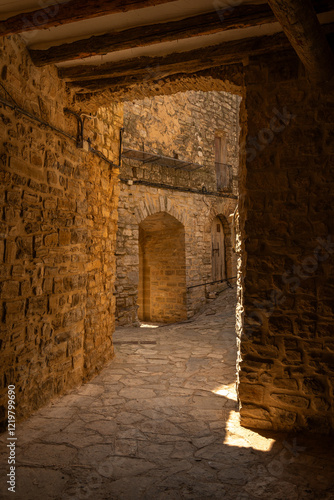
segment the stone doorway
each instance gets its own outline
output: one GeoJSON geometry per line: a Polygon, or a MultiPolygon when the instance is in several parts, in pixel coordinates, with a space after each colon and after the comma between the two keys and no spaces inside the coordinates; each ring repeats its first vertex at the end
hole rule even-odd
{"type": "Polygon", "coordinates": [[[139,226],[139,276],[138,299],[139,310],[138,314],[139,320],[163,323],[171,323],[187,319],[186,298],[186,274],[185,251],[185,230],[183,224],[173,217],[165,212],[159,212],[146,218],[139,226]]]}

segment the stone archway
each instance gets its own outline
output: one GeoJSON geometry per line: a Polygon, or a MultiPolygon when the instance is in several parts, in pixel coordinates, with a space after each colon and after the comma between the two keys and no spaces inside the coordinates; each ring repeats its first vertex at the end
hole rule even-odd
{"type": "Polygon", "coordinates": [[[138,315],[140,320],[164,323],[170,323],[186,319],[187,315],[186,302],[186,276],[185,253],[185,230],[183,225],[174,217],[165,212],[159,212],[146,218],[139,224],[139,276],[138,299],[139,310],[138,315]]]}

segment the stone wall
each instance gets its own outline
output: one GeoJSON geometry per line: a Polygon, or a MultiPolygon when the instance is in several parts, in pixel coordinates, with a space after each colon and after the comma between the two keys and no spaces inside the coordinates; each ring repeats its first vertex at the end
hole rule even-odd
{"type": "MultiPolygon", "coordinates": [[[[213,220],[218,214],[223,221],[226,228],[231,226],[237,200],[233,198],[220,198],[203,195],[138,185],[129,186],[121,183],[119,203],[119,223],[116,255],[117,259],[116,299],[117,303],[116,312],[116,318],[120,324],[137,323],[139,271],[139,248],[138,244],[139,230],[139,225],[149,216],[163,212],[170,215],[179,221],[183,225],[185,233],[186,266],[186,283],[187,287],[205,282],[211,281],[211,226],[213,220]]],[[[200,287],[187,290],[187,308],[189,318],[206,302],[206,287],[200,287]]],[[[228,272],[232,273],[236,266],[236,256],[230,244],[229,263],[228,272]]]]}
{"type": "Polygon", "coordinates": [[[288,54],[276,54],[274,60],[270,57],[253,60],[245,69],[247,91],[246,102],[248,134],[244,145],[246,149],[240,185],[240,210],[242,237],[244,244],[243,267],[243,308],[239,309],[238,323],[241,349],[239,397],[241,401],[241,421],[243,425],[262,428],[287,429],[309,429],[318,432],[326,432],[333,427],[334,344],[333,339],[333,232],[334,228],[333,197],[333,133],[334,113],[333,84],[310,84],[299,61],[288,54]]]}
{"type": "Polygon", "coordinates": [[[238,146],[239,128],[238,111],[241,97],[225,92],[202,92],[190,91],[177,93],[172,96],[158,96],[124,104],[124,149],[129,148],[142,150],[172,157],[176,155],[180,159],[200,164],[204,167],[194,172],[189,172],[162,167],[157,164],[142,164],[137,161],[123,160],[121,175],[127,178],[162,183],[179,187],[200,189],[204,186],[207,191],[217,192],[217,183],[215,169],[215,134],[226,137],[226,163],[232,166],[233,187],[232,193],[238,195],[238,146]]]}
{"type": "MultiPolygon", "coordinates": [[[[7,384],[16,384],[18,417],[26,416],[54,396],[90,377],[113,355],[111,338],[114,324],[114,309],[113,284],[115,273],[115,250],[118,192],[118,171],[96,155],[76,148],[76,118],[63,112],[65,107],[73,107],[72,96],[58,78],[56,68],[38,69],[32,65],[25,48],[18,37],[9,37],[1,40],[1,81],[9,94],[0,88],[0,97],[17,105],[44,122],[49,123],[69,134],[74,140],[42,124],[33,118],[0,103],[0,176],[1,180],[0,261],[1,283],[0,287],[1,329],[0,351],[1,359],[0,392],[1,423],[4,419],[7,384]]],[[[107,109],[100,109],[95,118],[85,122],[85,138],[91,137],[93,147],[108,155],[110,160],[118,161],[118,136],[122,121],[122,109],[116,104],[107,109]]]]}
{"type": "MultiPolygon", "coordinates": [[[[176,152],[178,158],[201,164],[203,168],[191,173],[154,164],[143,164],[135,160],[123,159],[121,173],[122,180],[119,205],[119,222],[117,242],[116,318],[119,324],[137,323],[139,272],[138,226],[149,216],[163,212],[172,216],[182,223],[185,232],[186,278],[187,287],[211,281],[212,268],[211,225],[215,215],[220,215],[226,235],[228,270],[228,277],[235,275],[236,260],[233,248],[233,218],[237,201],[238,181],[238,140],[239,128],[238,113],[240,97],[223,92],[186,92],[168,96],[160,96],[124,104],[124,149],[131,148],[173,157],[176,152]],[[218,194],[215,167],[215,154],[214,143],[216,131],[226,136],[226,158],[233,171],[233,188],[228,192],[218,194]],[[210,194],[203,194],[203,186],[210,194]]],[[[211,287],[200,287],[187,290],[186,305],[188,317],[192,316],[205,302],[211,287]]]]}
{"type": "MultiPolygon", "coordinates": [[[[333,87],[309,83],[299,62],[289,53],[251,60],[245,68],[246,98],[241,104],[241,145],[246,154],[241,157],[238,249],[241,253],[237,326],[239,337],[239,393],[242,425],[261,428],[328,430],[333,428],[333,242],[332,162],[333,158],[333,87]]],[[[18,416],[27,415],[54,396],[92,376],[112,354],[111,340],[115,300],[111,294],[114,281],[118,186],[116,173],[103,159],[76,148],[75,141],[13,109],[14,100],[1,88],[0,96],[11,103],[13,108],[0,104],[0,193],[2,206],[0,227],[1,319],[1,419],[3,423],[7,384],[17,384],[18,416]]],[[[156,105],[164,119],[161,123],[150,121],[153,114],[149,103],[131,124],[134,132],[125,136],[125,146],[155,151],[160,146],[156,137],[151,144],[148,132],[158,130],[167,140],[169,154],[186,158],[190,152],[188,138],[195,138],[194,161],[203,162],[204,169],[191,174],[130,162],[123,164],[119,211],[120,218],[117,249],[117,314],[120,323],[137,321],[139,271],[138,226],[150,216],[163,212],[175,218],[184,228],[186,256],[186,287],[211,279],[211,223],[219,214],[228,238],[232,235],[231,214],[235,214],[236,198],[233,194],[217,195],[213,165],[205,165],[205,139],[213,146],[213,120],[196,129],[196,122],[205,118],[198,110],[190,132],[186,133],[187,111],[183,123],[165,98],[156,97],[156,105]],[[212,193],[189,192],[203,189],[203,185],[212,193]]],[[[45,122],[53,124],[75,138],[76,124],[74,117],[64,114],[64,107],[74,107],[72,96],[58,79],[55,68],[39,69],[33,66],[18,36],[1,41],[1,76],[3,84],[18,105],[45,122]]],[[[112,105],[85,124],[85,135],[91,137],[93,146],[117,162],[119,128],[122,124],[121,107],[112,105]]],[[[192,88],[206,90],[225,88],[225,72],[218,69],[192,77],[172,78],[163,87],[147,84],[132,88],[130,94],[159,93],[192,88]]],[[[187,291],[187,315],[191,316],[206,299],[204,286],[187,291]]],[[[240,68],[236,68],[238,82],[230,88],[242,93],[243,79],[240,68]]],[[[233,110],[238,108],[239,98],[228,102],[233,110]]],[[[233,139],[230,151],[233,156],[237,150],[233,139]]],[[[238,126],[231,126],[231,131],[238,137],[238,126]]],[[[236,263],[231,251],[230,268],[236,263]]]]}

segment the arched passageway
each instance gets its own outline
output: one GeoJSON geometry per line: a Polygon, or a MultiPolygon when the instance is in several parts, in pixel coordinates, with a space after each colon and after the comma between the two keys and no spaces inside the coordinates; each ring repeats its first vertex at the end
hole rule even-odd
{"type": "Polygon", "coordinates": [[[138,315],[140,320],[170,323],[186,319],[187,315],[186,306],[186,276],[185,253],[185,235],[184,226],[176,219],[165,212],[160,212],[146,218],[139,226],[139,279],[138,302],[139,308],[138,315]]]}

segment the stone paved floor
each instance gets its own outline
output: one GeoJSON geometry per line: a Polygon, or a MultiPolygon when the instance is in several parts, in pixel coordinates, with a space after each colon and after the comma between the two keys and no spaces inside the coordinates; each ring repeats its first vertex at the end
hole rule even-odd
{"type": "MultiPolygon", "coordinates": [[[[227,291],[192,322],[158,328],[121,328],[115,334],[116,358],[90,383],[49,405],[19,425],[17,455],[17,491],[15,495],[6,493],[5,477],[7,466],[1,468],[0,499],[15,498],[21,500],[142,499],[153,500],[192,499],[263,500],[334,499],[332,446],[328,438],[295,436],[253,431],[240,427],[234,386],[236,353],[234,327],[234,291],[227,291]]],[[[0,453],[2,464],[7,455],[5,436],[0,437],[0,453]]]]}

